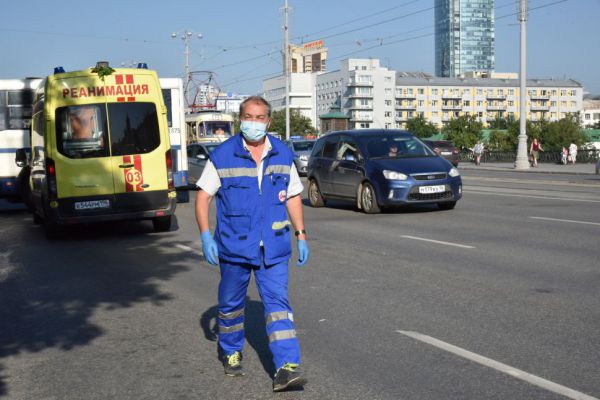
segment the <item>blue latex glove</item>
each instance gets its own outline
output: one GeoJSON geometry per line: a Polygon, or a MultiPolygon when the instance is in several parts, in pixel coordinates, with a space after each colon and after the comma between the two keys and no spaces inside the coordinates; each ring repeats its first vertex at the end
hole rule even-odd
{"type": "Polygon", "coordinates": [[[214,265],[218,265],[218,250],[217,245],[215,241],[212,236],[211,232],[209,230],[202,232],[201,236],[202,246],[202,250],[205,258],[208,263],[214,265]]]}
{"type": "Polygon", "coordinates": [[[298,240],[297,243],[298,256],[299,256],[298,260],[296,264],[299,266],[303,266],[308,260],[309,256],[309,249],[306,240],[298,240]]]}

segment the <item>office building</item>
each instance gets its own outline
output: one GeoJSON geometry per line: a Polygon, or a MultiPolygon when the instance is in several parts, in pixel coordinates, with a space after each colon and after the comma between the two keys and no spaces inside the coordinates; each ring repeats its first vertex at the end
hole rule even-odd
{"type": "Polygon", "coordinates": [[[322,72],[326,70],[327,49],[324,46],[324,40],[318,40],[300,45],[294,45],[290,44],[291,73],[307,73],[322,72]]]}
{"type": "Polygon", "coordinates": [[[495,67],[495,56],[494,41],[495,37],[494,24],[494,0],[435,0],[435,72],[438,77],[457,77],[471,71],[493,71],[495,67]]]}

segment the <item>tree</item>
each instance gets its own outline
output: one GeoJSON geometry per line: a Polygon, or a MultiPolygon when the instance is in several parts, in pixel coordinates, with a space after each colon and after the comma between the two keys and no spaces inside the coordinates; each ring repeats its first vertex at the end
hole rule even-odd
{"type": "Polygon", "coordinates": [[[428,138],[438,133],[438,130],[436,126],[426,120],[423,116],[419,115],[419,116],[409,119],[406,124],[406,129],[416,136],[420,138],[428,138]]]}
{"type": "MultiPolygon", "coordinates": [[[[297,109],[290,109],[290,135],[300,135],[304,136],[308,133],[315,133],[315,129],[312,125],[310,118],[306,117],[297,109]]],[[[272,121],[269,131],[272,132],[277,132],[283,139],[285,136],[285,109],[273,112],[272,113],[271,117],[272,121]]]]}
{"type": "Polygon", "coordinates": [[[539,137],[545,150],[559,150],[564,146],[568,146],[572,141],[579,146],[585,143],[586,139],[580,126],[580,121],[578,115],[568,114],[567,116],[557,121],[544,123],[541,127],[539,137]]]}
{"type": "Polygon", "coordinates": [[[504,152],[516,150],[517,144],[517,138],[510,131],[506,130],[494,130],[490,134],[487,146],[488,150],[506,151],[504,152]]]}
{"type": "Polygon", "coordinates": [[[474,115],[464,115],[452,119],[445,125],[442,131],[446,139],[452,141],[457,148],[469,148],[473,147],[476,141],[481,139],[481,130],[483,127],[482,123],[478,121],[474,115]]]}

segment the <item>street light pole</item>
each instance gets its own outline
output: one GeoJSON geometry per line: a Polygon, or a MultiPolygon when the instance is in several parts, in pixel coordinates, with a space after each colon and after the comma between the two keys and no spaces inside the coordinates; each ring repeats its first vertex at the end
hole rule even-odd
{"type": "Polygon", "coordinates": [[[527,137],[526,132],[527,110],[526,65],[526,30],[527,8],[527,0],[520,0],[520,7],[518,17],[520,24],[520,70],[519,74],[520,88],[520,119],[517,155],[515,163],[515,169],[520,170],[528,170],[530,166],[527,154],[527,137]]]}
{"type": "MultiPolygon", "coordinates": [[[[186,29],[181,35],[181,39],[183,40],[184,44],[184,55],[185,59],[184,66],[184,79],[183,83],[184,89],[184,99],[189,107],[188,89],[190,78],[189,53],[189,40],[192,36],[194,34],[186,29]]],[[[177,37],[179,33],[172,33],[171,36],[173,39],[177,37]]],[[[203,35],[201,33],[197,33],[198,39],[202,39],[203,35]]]]}
{"type": "Polygon", "coordinates": [[[285,0],[285,4],[284,13],[285,17],[284,30],[284,59],[285,67],[284,65],[285,85],[285,134],[286,140],[290,140],[290,118],[289,97],[290,73],[289,46],[289,38],[288,15],[288,0],[285,0]]]}

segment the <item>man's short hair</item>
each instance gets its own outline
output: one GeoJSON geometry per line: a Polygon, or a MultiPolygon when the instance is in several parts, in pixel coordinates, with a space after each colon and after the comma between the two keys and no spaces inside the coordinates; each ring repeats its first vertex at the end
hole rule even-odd
{"type": "Polygon", "coordinates": [[[243,115],[244,109],[246,104],[249,103],[256,103],[262,105],[264,105],[267,109],[269,119],[271,116],[271,106],[263,97],[259,96],[251,96],[247,98],[240,104],[239,113],[240,117],[244,116],[243,115]]]}

